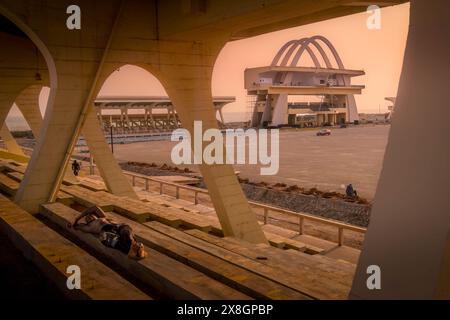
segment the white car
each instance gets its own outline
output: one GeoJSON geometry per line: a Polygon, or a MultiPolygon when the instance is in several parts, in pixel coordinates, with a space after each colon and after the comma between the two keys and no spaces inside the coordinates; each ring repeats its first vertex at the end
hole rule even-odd
{"type": "Polygon", "coordinates": [[[325,136],[329,135],[327,136],[331,135],[331,130],[327,129],[322,129],[315,135],[320,136],[325,136]]]}

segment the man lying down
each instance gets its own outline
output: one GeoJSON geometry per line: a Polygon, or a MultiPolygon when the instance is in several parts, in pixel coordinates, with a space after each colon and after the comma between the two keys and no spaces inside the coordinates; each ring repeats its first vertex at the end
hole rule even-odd
{"type": "Polygon", "coordinates": [[[107,218],[103,210],[97,206],[93,206],[84,211],[75,219],[73,223],[68,223],[68,227],[98,236],[103,245],[119,250],[130,258],[138,260],[146,257],[146,253],[143,244],[135,240],[131,227],[126,224],[115,223],[112,219],[107,218]]]}

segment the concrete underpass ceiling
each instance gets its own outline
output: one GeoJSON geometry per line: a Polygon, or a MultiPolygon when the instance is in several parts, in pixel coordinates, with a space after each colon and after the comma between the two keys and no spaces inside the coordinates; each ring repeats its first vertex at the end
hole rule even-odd
{"type": "Polygon", "coordinates": [[[3,32],[11,35],[20,37],[24,38],[28,38],[26,34],[21,30],[13,23],[5,17],[2,15],[0,15],[0,32],[3,32]]]}

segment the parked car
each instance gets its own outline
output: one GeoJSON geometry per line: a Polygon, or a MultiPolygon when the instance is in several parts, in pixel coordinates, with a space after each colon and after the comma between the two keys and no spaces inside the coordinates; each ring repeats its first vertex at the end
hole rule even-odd
{"type": "Polygon", "coordinates": [[[325,136],[329,135],[327,136],[331,135],[331,130],[327,129],[322,129],[315,135],[320,136],[325,136]]]}

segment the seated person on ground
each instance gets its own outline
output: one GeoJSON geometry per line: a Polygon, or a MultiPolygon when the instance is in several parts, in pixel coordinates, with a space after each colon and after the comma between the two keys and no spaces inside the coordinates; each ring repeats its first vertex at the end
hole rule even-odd
{"type": "Polygon", "coordinates": [[[346,195],[349,197],[354,198],[352,197],[357,197],[357,193],[354,189],[352,185],[353,184],[349,184],[346,188],[346,195]]]}
{"type": "Polygon", "coordinates": [[[86,233],[97,235],[105,246],[116,249],[134,259],[142,259],[146,257],[146,253],[143,244],[136,241],[133,235],[131,227],[126,224],[115,223],[112,219],[108,219],[102,209],[96,206],[93,206],[82,212],[73,222],[68,224],[69,228],[73,227],[86,233]],[[82,219],[84,219],[83,223],[78,222],[82,219]]]}

